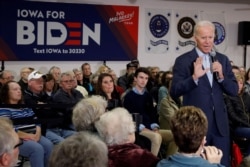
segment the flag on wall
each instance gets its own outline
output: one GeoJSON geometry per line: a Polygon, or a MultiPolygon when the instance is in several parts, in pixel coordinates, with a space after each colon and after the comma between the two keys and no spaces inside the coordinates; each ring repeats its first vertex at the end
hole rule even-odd
{"type": "Polygon", "coordinates": [[[145,38],[145,48],[147,53],[154,53],[156,54],[165,53],[169,51],[170,33],[171,14],[171,10],[163,9],[145,9],[145,29],[146,33],[145,38]]]}
{"type": "Polygon", "coordinates": [[[175,30],[174,34],[176,34],[176,38],[172,39],[174,40],[174,43],[175,51],[179,53],[180,54],[184,53],[192,49],[195,45],[195,43],[193,39],[192,40],[194,27],[198,19],[198,11],[194,10],[175,10],[174,13],[173,22],[174,30],[175,30]]]}
{"type": "Polygon", "coordinates": [[[204,20],[208,20],[212,22],[215,26],[216,30],[215,31],[215,39],[214,41],[215,49],[220,52],[225,52],[226,50],[227,43],[226,40],[226,34],[225,17],[224,12],[216,13],[209,13],[202,11],[204,12],[200,12],[201,14],[201,19],[204,20]]]}

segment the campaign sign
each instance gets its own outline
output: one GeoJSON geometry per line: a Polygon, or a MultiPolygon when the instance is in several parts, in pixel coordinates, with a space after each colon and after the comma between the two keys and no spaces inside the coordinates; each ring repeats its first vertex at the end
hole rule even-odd
{"type": "Polygon", "coordinates": [[[0,0],[0,60],[30,60],[34,61],[38,60],[45,61],[67,61],[74,60],[98,61],[115,60],[115,61],[136,59],[138,47],[138,14],[139,8],[135,6],[96,5],[88,4],[57,3],[53,2],[37,2],[17,0],[0,0]]]}

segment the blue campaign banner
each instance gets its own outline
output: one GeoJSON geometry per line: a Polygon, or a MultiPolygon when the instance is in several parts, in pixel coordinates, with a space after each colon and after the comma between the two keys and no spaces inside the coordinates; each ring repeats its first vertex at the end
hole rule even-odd
{"type": "Polygon", "coordinates": [[[112,60],[119,61],[136,59],[138,48],[138,16],[139,8],[135,6],[96,5],[86,4],[59,3],[51,2],[37,2],[18,0],[0,0],[0,60],[15,60],[34,61],[38,60],[43,61],[73,61],[77,60],[96,61],[101,61],[112,60]]]}

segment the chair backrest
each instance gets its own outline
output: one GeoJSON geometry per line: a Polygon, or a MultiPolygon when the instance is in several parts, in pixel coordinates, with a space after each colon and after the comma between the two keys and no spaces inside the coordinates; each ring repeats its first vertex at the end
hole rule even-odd
{"type": "Polygon", "coordinates": [[[135,122],[136,128],[136,132],[139,132],[139,125],[141,124],[143,120],[142,121],[143,118],[141,117],[143,116],[138,113],[132,113],[132,117],[134,122],[135,122]]]}
{"type": "Polygon", "coordinates": [[[250,139],[249,139],[242,137],[238,137],[234,136],[233,139],[233,140],[239,147],[243,155],[243,156],[247,156],[249,154],[247,153],[249,142],[250,144],[250,139]]]}
{"type": "Polygon", "coordinates": [[[232,144],[231,162],[231,167],[238,167],[242,161],[243,160],[243,156],[239,147],[234,141],[232,144]]]}

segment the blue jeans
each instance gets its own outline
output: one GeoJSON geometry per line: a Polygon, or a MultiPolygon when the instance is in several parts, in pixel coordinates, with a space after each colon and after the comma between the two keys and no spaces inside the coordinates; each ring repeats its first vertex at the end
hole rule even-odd
{"type": "Polygon", "coordinates": [[[30,140],[24,140],[22,145],[19,147],[19,151],[21,156],[28,157],[30,162],[31,167],[47,167],[50,155],[53,148],[53,143],[45,137],[41,136],[40,140],[38,142],[30,140]]]}
{"type": "Polygon", "coordinates": [[[55,144],[57,144],[64,140],[66,138],[74,134],[75,133],[77,132],[70,130],[69,130],[58,128],[54,128],[52,129],[47,129],[46,134],[46,138],[47,138],[55,144]]]}
{"type": "MultiPolygon", "coordinates": [[[[239,127],[235,129],[234,134],[235,136],[245,138],[250,139],[250,128],[246,127],[239,127]]],[[[248,155],[250,155],[250,143],[248,143],[247,154],[248,155]]]]}

